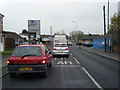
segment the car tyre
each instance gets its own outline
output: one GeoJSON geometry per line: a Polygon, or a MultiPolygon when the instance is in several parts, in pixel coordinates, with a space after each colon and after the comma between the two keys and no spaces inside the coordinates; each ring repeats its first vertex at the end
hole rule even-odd
{"type": "Polygon", "coordinates": [[[45,78],[47,77],[48,73],[47,66],[46,69],[42,74],[42,77],[45,78]]]}
{"type": "Polygon", "coordinates": [[[10,77],[12,78],[16,77],[16,73],[9,73],[10,77]]]}
{"type": "Polygon", "coordinates": [[[66,58],[69,58],[69,55],[67,55],[66,58]]]}
{"type": "Polygon", "coordinates": [[[50,62],[49,67],[52,67],[52,62],[50,62]]]}

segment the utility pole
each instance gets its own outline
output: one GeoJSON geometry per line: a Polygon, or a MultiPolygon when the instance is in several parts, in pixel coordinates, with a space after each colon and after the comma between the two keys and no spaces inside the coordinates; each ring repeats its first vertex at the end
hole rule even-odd
{"type": "Polygon", "coordinates": [[[52,26],[50,26],[50,34],[52,37],[52,26]]]}
{"type": "Polygon", "coordinates": [[[104,19],[104,37],[105,49],[105,53],[106,51],[106,28],[105,15],[105,6],[103,6],[104,19]]]}
{"type": "Polygon", "coordinates": [[[72,21],[74,26],[74,22],[75,22],[76,28],[75,29],[77,32],[77,21],[76,21],[72,21]]]}
{"type": "MultiPolygon", "coordinates": [[[[108,21],[107,30],[109,33],[109,0],[108,1],[108,21]]],[[[109,52],[111,50],[110,47],[110,37],[108,32],[108,42],[109,52]]]]}

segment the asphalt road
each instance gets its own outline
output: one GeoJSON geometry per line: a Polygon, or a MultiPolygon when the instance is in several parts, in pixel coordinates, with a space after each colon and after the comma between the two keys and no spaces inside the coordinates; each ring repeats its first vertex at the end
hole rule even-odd
{"type": "Polygon", "coordinates": [[[81,50],[75,45],[69,47],[71,53],[69,58],[62,57],[64,58],[58,57],[54,58],[52,63],[53,65],[53,67],[49,69],[47,78],[43,78],[39,75],[41,74],[18,74],[16,78],[10,78],[8,74],[2,77],[2,88],[96,88],[100,87],[105,88],[118,88],[118,63],[115,61],[90,53],[87,52],[83,50],[81,50]]]}
{"type": "Polygon", "coordinates": [[[96,81],[104,88],[117,88],[119,87],[118,83],[119,85],[118,79],[120,78],[118,78],[120,74],[120,72],[117,72],[120,70],[118,69],[119,67],[120,62],[119,64],[118,62],[111,59],[110,59],[96,55],[92,53],[90,53],[86,51],[79,49],[78,49],[79,47],[75,45],[74,44],[71,48],[70,46],[70,50],[73,56],[77,58],[77,59],[81,64],[81,66],[86,68],[87,70],[96,81]]]}

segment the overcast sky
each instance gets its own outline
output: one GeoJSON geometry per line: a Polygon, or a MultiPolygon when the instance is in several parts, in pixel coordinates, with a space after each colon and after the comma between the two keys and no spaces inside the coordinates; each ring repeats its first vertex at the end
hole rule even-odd
{"type": "MultiPolygon", "coordinates": [[[[50,34],[50,26],[53,26],[53,33],[58,32],[59,32],[62,30],[64,30],[66,34],[68,34],[73,30],[75,30],[75,22],[71,22],[73,21],[77,21],[77,29],[85,33],[95,33],[102,34],[103,32],[103,5],[106,5],[106,15],[107,13],[107,2],[108,0],[41,0],[0,0],[0,13],[1,13],[5,16],[4,19],[4,30],[12,31],[17,33],[21,33],[23,29],[27,29],[28,31],[28,20],[41,20],[41,33],[44,34],[50,34]]],[[[114,15],[114,14],[118,12],[118,1],[120,0],[110,0],[108,1],[110,1],[110,17],[114,15]]],[[[107,17],[106,18],[107,20],[107,17]]]]}

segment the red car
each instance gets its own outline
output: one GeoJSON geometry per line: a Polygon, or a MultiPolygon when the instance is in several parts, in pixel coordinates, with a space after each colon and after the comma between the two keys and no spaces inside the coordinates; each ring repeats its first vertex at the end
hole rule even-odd
{"type": "Polygon", "coordinates": [[[41,45],[19,45],[21,46],[17,46],[10,57],[9,58],[7,62],[8,64],[8,68],[9,74],[12,78],[13,77],[17,74],[15,73],[37,73],[41,72],[44,77],[48,76],[47,75],[48,66],[49,67],[53,66],[52,65],[52,57],[51,52],[45,47],[47,46],[41,45]]]}

